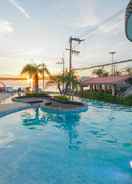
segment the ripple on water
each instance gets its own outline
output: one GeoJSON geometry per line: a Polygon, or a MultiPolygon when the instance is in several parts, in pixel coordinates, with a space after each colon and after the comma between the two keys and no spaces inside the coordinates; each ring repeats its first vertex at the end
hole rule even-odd
{"type": "Polygon", "coordinates": [[[15,141],[15,137],[13,133],[9,132],[0,132],[0,148],[3,148],[8,146],[15,141]]]}
{"type": "Polygon", "coordinates": [[[1,119],[0,128],[0,146],[14,145],[11,150],[5,149],[0,154],[1,158],[0,171],[0,180],[7,184],[27,183],[34,184],[32,183],[44,184],[42,183],[81,184],[83,183],[88,184],[117,184],[115,183],[124,184],[131,184],[132,173],[131,172],[130,165],[132,158],[131,150],[132,151],[132,109],[126,108],[116,105],[112,105],[95,101],[88,101],[89,109],[85,112],[77,112],[61,113],[46,111],[43,109],[32,109],[10,115],[1,119]],[[15,136],[20,139],[19,144],[15,144],[15,136]],[[8,166],[8,172],[4,175],[1,174],[3,170],[7,171],[7,164],[8,166]]]}

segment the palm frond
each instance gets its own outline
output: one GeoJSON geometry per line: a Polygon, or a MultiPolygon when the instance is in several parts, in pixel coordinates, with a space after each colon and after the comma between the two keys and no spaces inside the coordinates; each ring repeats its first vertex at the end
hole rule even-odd
{"type": "Polygon", "coordinates": [[[36,73],[37,73],[38,69],[37,65],[33,64],[28,64],[22,69],[21,74],[28,74],[32,76],[33,75],[36,73]]]}

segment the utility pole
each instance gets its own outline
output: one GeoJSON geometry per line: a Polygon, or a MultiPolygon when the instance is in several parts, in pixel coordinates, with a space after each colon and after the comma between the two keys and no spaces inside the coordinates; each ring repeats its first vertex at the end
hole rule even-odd
{"type": "Polygon", "coordinates": [[[70,49],[69,47],[69,49],[65,49],[69,51],[69,72],[73,71],[72,70],[72,56],[73,54],[77,54],[77,56],[80,52],[81,51],[74,50],[73,47],[73,41],[74,41],[80,44],[82,41],[85,41],[79,38],[74,37],[70,37],[69,42],[70,49]]]}
{"type": "MultiPolygon", "coordinates": [[[[67,49],[65,49],[69,51],[69,71],[72,76],[72,72],[71,74],[72,70],[72,55],[75,54],[77,55],[80,54],[80,51],[76,50],[73,49],[73,41],[78,43],[79,44],[83,41],[85,40],[78,38],[74,37],[70,37],[69,40],[69,47],[71,48],[67,49]]],[[[72,92],[73,87],[71,82],[70,88],[72,92]]]]}
{"type": "Polygon", "coordinates": [[[45,64],[43,63],[38,66],[42,69],[42,83],[43,89],[44,91],[45,85],[45,64]]]}
{"type": "Polygon", "coordinates": [[[112,58],[112,76],[115,76],[115,70],[114,59],[114,55],[117,53],[115,51],[112,51],[108,53],[111,54],[112,58]]]}
{"type": "Polygon", "coordinates": [[[61,59],[61,63],[59,60],[56,64],[61,65],[63,65],[63,72],[62,72],[64,76],[65,68],[65,62],[63,56],[61,59]]]}
{"type": "Polygon", "coordinates": [[[62,58],[63,70],[63,78],[65,74],[65,61],[63,56],[62,58]]]}

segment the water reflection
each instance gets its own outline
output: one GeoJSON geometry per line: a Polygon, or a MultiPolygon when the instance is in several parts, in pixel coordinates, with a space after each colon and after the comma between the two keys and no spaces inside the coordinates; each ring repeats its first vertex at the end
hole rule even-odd
{"type": "Polygon", "coordinates": [[[76,112],[62,113],[57,113],[53,112],[55,113],[51,112],[53,113],[48,113],[48,115],[51,122],[52,120],[55,124],[54,126],[65,131],[68,136],[68,141],[70,150],[71,149],[78,149],[80,144],[81,144],[81,142],[79,138],[79,135],[77,129],[78,124],[79,126],[80,118],[80,113],[76,112]]]}
{"type": "Polygon", "coordinates": [[[80,119],[80,113],[78,112],[59,113],[57,112],[47,112],[43,109],[38,108],[30,110],[29,110],[24,113],[22,118],[23,120],[22,122],[24,126],[28,127],[30,129],[35,129],[38,127],[46,126],[48,123],[52,124],[52,126],[58,128],[56,129],[61,129],[67,134],[68,138],[68,145],[70,149],[78,149],[81,142],[79,139],[78,131],[77,130],[77,126],[79,125],[80,119]]]}
{"type": "Polygon", "coordinates": [[[29,128],[30,129],[34,129],[39,126],[43,126],[47,124],[47,120],[45,115],[43,114],[45,113],[41,113],[40,108],[36,107],[38,108],[35,108],[31,110],[27,110],[22,116],[22,121],[23,125],[29,128]]]}

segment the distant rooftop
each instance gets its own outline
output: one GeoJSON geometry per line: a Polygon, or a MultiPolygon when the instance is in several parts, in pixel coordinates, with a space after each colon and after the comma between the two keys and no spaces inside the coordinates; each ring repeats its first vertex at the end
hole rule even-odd
{"type": "Polygon", "coordinates": [[[84,80],[82,80],[81,84],[82,86],[86,86],[92,84],[117,84],[127,80],[131,78],[132,78],[131,76],[125,75],[123,76],[115,76],[101,77],[88,78],[84,80]]]}

